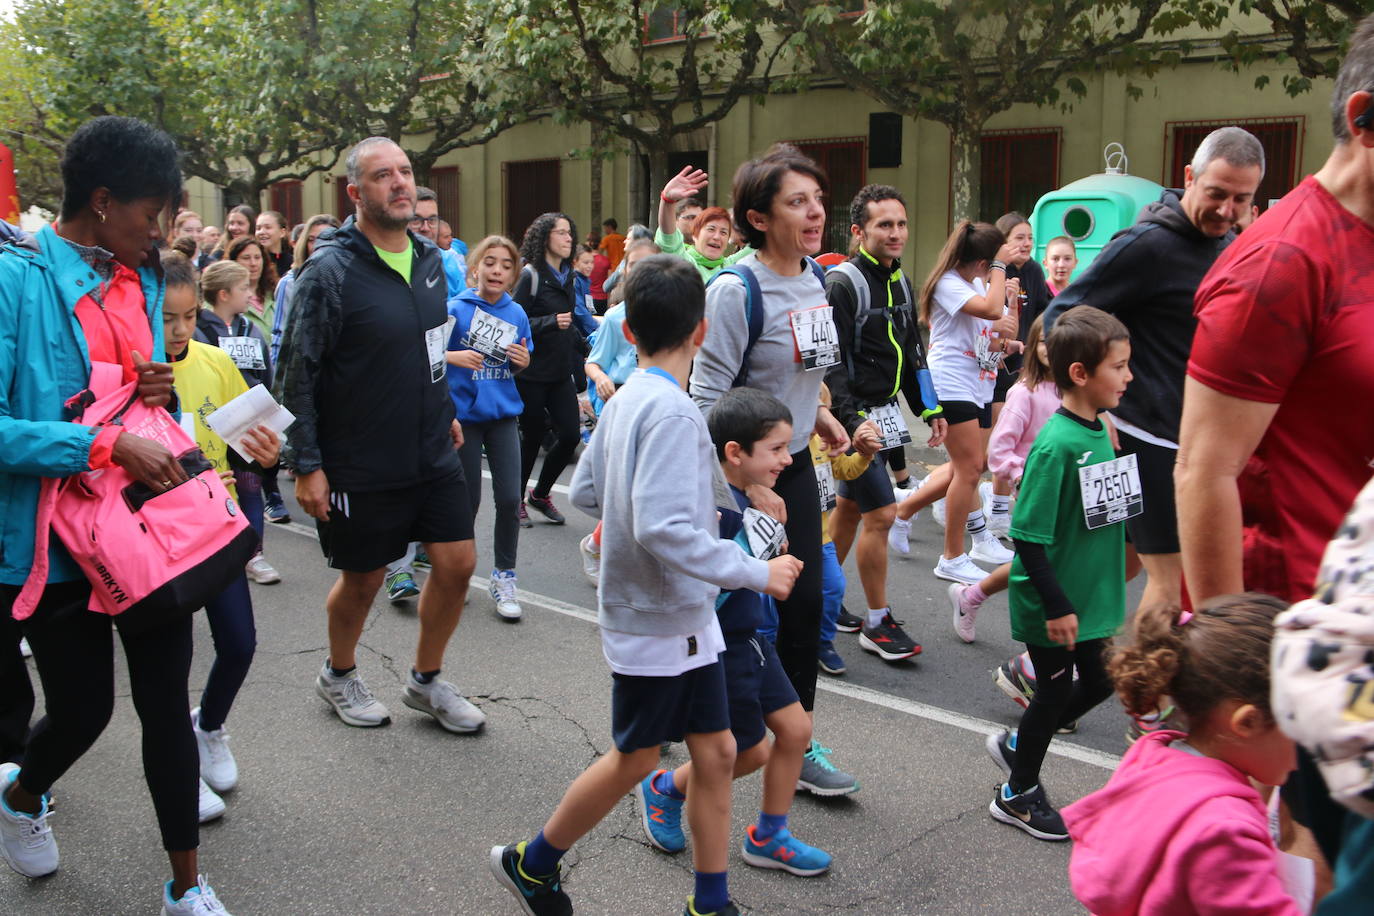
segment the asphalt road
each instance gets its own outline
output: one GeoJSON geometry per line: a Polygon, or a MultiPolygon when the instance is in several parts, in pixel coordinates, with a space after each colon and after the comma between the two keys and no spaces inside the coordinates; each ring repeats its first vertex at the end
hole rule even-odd
{"type": "MultiPolygon", "coordinates": [[[[268,526],[267,555],[285,576],[278,586],[253,586],[259,641],[258,656],[228,724],[242,776],[224,818],[202,830],[202,868],[234,914],[516,914],[515,904],[487,873],[487,848],[533,835],[574,776],[610,746],[608,674],[594,624],[595,592],[581,574],[576,544],[594,523],[571,509],[564,528],[540,522],[521,536],[520,584],[526,617],[515,626],[498,619],[484,588],[474,588],[444,672],[490,716],[487,729],[477,736],[453,736],[399,702],[417,628],[414,601],[397,608],[379,599],[362,641],[361,670],[394,719],[386,729],[345,727],[313,693],[313,680],[325,656],[323,598],[333,580],[306,525],[268,526]]],[[[842,800],[797,799],[791,823],[796,835],[833,853],[836,865],[825,877],[806,879],[752,869],[732,854],[731,889],[743,912],[781,914],[1082,913],[1067,889],[1068,844],[1045,844],[990,819],[986,808],[1000,773],[983,751],[984,735],[1015,723],[1019,710],[992,684],[991,671],[1013,651],[1003,597],[991,599],[979,619],[977,643],[965,646],[952,632],[943,583],[931,576],[941,537],[933,522],[918,516],[911,558],[893,558],[890,585],[897,612],[926,649],[917,660],[889,665],[859,650],[855,636],[839,637],[849,674],[822,680],[816,731],[838,765],[861,776],[863,791],[842,800]]],[[[140,765],[138,728],[121,663],[115,719],[99,743],[58,783],[59,809],[52,819],[63,861],[58,874],[38,882],[0,873],[0,914],[151,914],[167,871],[140,765]]],[[[678,914],[691,887],[690,857],[669,857],[648,847],[629,799],[568,855],[565,884],[580,914],[678,914]]],[[[1124,747],[1125,718],[1114,702],[1086,716],[1077,735],[1056,740],[1043,775],[1052,798],[1061,805],[1101,785],[1124,747]]],[[[759,778],[741,780],[735,794],[736,838],[757,810],[759,778]]],[[[201,685],[214,652],[204,619],[199,619],[192,685],[201,685]]],[[[490,508],[478,518],[479,580],[490,572],[490,508]]],[[[850,559],[849,607],[864,606],[850,559]]]]}

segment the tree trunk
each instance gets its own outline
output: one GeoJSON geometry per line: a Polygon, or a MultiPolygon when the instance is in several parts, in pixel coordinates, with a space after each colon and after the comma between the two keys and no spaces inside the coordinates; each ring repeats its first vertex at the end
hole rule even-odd
{"type": "Polygon", "coordinates": [[[981,123],[974,123],[972,119],[966,118],[958,124],[948,125],[951,132],[951,195],[952,217],[955,222],[964,219],[996,218],[994,214],[980,214],[981,184],[981,157],[980,134],[981,123]]]}
{"type": "Polygon", "coordinates": [[[603,186],[604,160],[602,156],[605,143],[605,132],[599,125],[592,124],[591,129],[591,144],[593,155],[590,164],[590,210],[591,219],[596,223],[603,219],[603,186]]]}
{"type": "Polygon", "coordinates": [[[668,157],[669,151],[666,147],[660,148],[647,149],[647,157],[649,166],[648,173],[648,185],[649,191],[643,212],[637,215],[636,220],[652,227],[657,224],[652,215],[659,197],[668,179],[668,157]]]}

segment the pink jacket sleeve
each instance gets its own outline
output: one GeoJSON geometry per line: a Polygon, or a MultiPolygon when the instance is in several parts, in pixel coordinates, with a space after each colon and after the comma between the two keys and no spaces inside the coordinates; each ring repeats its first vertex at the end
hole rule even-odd
{"type": "Polygon", "coordinates": [[[999,478],[1012,482],[1022,475],[1026,455],[1018,452],[1017,448],[1030,421],[1031,415],[1031,394],[1025,385],[1013,384],[1007,394],[1007,398],[989,441],[988,450],[988,465],[993,474],[999,478]]]}
{"type": "Polygon", "coordinates": [[[1262,826],[1247,819],[1223,817],[1210,822],[1187,842],[1186,860],[1181,863],[1186,870],[1188,896],[1199,916],[1300,916],[1302,911],[1284,889],[1278,874],[1277,852],[1262,826]]]}

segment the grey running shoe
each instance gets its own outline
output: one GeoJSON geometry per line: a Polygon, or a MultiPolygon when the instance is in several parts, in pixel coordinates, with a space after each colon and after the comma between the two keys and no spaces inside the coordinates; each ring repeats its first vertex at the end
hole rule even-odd
{"type": "Polygon", "coordinates": [[[821,745],[813,739],[809,749],[804,756],[802,770],[797,782],[797,789],[807,791],[814,795],[826,797],[850,794],[858,791],[860,787],[857,779],[851,775],[837,769],[829,760],[830,749],[821,745]]]}
{"type": "Polygon", "coordinates": [[[356,670],[343,677],[333,677],[327,661],[317,678],[316,687],[317,694],[332,706],[337,715],[347,724],[359,727],[375,727],[390,724],[389,713],[385,706],[377,701],[356,670]]]}
{"type": "Polygon", "coordinates": [[[449,682],[437,679],[428,684],[420,684],[411,676],[405,689],[403,700],[406,706],[430,715],[446,730],[456,733],[472,733],[482,728],[487,718],[475,705],[459,694],[455,686],[449,682]]]}

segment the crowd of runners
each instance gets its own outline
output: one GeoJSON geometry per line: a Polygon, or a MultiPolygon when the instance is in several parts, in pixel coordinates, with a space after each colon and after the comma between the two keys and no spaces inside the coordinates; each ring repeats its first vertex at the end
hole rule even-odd
{"type": "Polygon", "coordinates": [[[1332,94],[1333,151],[1323,168],[1255,219],[1265,159],[1260,141],[1238,126],[1215,130],[1194,151],[1182,189],[1168,190],[1080,271],[1072,239],[1049,239],[1040,263],[1026,215],[957,223],[933,263],[907,274],[908,203],[896,187],[866,185],[848,205],[850,250],[819,264],[829,203],[825,170],[784,143],[739,167],[725,208],[702,199],[709,176],[686,167],[661,189],[656,224],[582,235],[567,213],[544,213],[519,238],[453,239],[401,145],[365,138],[347,154],[349,219],[320,215],[291,228],[279,213],[235,206],[221,231],[185,209],[162,231],[182,182],[173,141],[137,119],[96,117],[67,142],[60,219],[30,235],[8,226],[0,260],[0,759],[0,853],[19,875],[41,878],[60,866],[51,815],[62,776],[97,740],[115,708],[113,636],[121,638],[143,736],[143,768],[172,872],[159,901],[165,915],[228,912],[199,869],[199,824],[220,816],[240,777],[227,726],[256,649],[252,588],[291,576],[261,551],[264,524],[291,521],[283,488],[316,524],[325,560],[339,575],[322,602],[328,636],[314,691],[349,727],[387,726],[392,712],[368,687],[355,650],[376,600],[417,601],[419,633],[401,703],[457,734],[481,731],[487,715],[441,674],[479,561],[474,528],[491,524],[492,557],[479,559],[497,615],[517,623],[520,530],[575,509],[599,519],[593,534],[566,543],[596,587],[603,653],[611,672],[612,745],[556,799],[530,809],[527,837],[492,837],[490,871],[526,914],[571,914],[559,860],[629,794],[652,847],[693,859],[686,916],[738,913],[726,879],[732,860],[808,878],[845,865],[793,834],[788,817],[797,791],[832,797],[861,790],[813,728],[818,675],[843,676],[852,647],[898,664],[932,643],[973,642],[990,597],[1004,591],[1016,646],[992,679],[1023,710],[1018,727],[986,741],[1005,778],[987,802],[991,817],[1043,841],[1074,840],[1068,883],[1092,913],[1360,913],[1374,897],[1373,577],[1374,425],[1358,414],[1374,394],[1374,197],[1374,18],[1357,30],[1332,94]],[[1061,809],[1051,802],[1040,771],[1051,741],[1115,694],[1129,715],[1132,746],[1106,787],[1061,809]],[[934,577],[948,582],[948,621],[905,621],[889,583],[889,556],[909,554],[912,519],[926,510],[945,528],[934,577]],[[195,706],[187,709],[194,611],[205,608],[215,660],[195,706]],[[90,541],[127,516],[138,530],[105,553],[71,536],[79,513],[97,513],[90,541]],[[293,416],[283,436],[266,409],[234,427],[226,417],[260,386],[293,416]],[[905,466],[910,443],[944,448],[948,461],[924,472],[905,466]],[[853,552],[863,604],[847,608],[844,563],[853,552]],[[731,803],[759,809],[742,837],[730,837],[731,803]],[[759,799],[732,792],[734,779],[762,770],[759,799]],[[691,762],[663,770],[661,751],[684,741],[691,762]],[[570,505],[557,506],[553,486],[571,466],[570,505]],[[1145,576],[1139,607],[1127,609],[1126,582],[1145,576]],[[41,719],[28,673],[30,653],[43,689],[41,719]]]}

